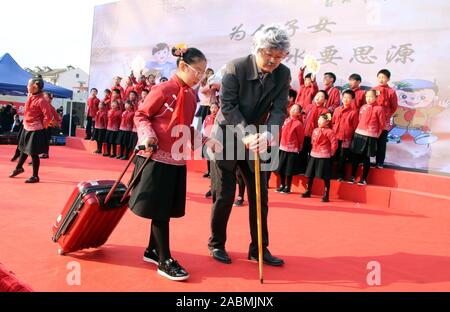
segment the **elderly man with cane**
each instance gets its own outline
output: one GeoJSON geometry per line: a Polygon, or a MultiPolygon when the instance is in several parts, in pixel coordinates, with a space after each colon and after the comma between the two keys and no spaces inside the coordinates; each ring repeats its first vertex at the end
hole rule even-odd
{"type": "MultiPolygon", "coordinates": [[[[212,135],[219,139],[224,140],[224,148],[221,155],[216,155],[211,164],[212,195],[213,199],[211,222],[211,234],[208,245],[210,253],[214,259],[223,263],[231,263],[231,259],[225,249],[227,225],[234,199],[236,184],[236,168],[240,169],[248,190],[251,241],[248,253],[248,259],[255,260],[262,258],[265,264],[276,266],[280,266],[284,264],[283,260],[273,256],[268,249],[269,242],[267,225],[268,205],[268,195],[267,186],[265,182],[257,186],[257,180],[266,181],[266,174],[264,170],[259,171],[259,157],[258,152],[264,152],[272,141],[277,140],[276,133],[271,133],[272,129],[279,129],[284,121],[287,109],[290,74],[289,68],[280,63],[288,55],[290,44],[286,29],[276,25],[269,25],[260,30],[254,37],[254,47],[253,54],[232,61],[227,65],[223,76],[220,96],[221,100],[221,108],[217,115],[212,135]],[[260,201],[260,237],[258,249],[257,194],[260,201]],[[245,145],[244,157],[239,158],[239,149],[245,145]],[[249,155],[249,150],[257,156],[249,155]],[[252,133],[252,128],[257,130],[252,133]]],[[[261,271],[262,267],[260,261],[260,277],[262,282],[261,271]]]]}

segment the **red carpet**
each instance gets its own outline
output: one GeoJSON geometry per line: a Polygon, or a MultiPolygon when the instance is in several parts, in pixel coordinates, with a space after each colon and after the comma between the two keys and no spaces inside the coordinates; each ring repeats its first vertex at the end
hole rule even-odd
{"type": "MultiPolygon", "coordinates": [[[[73,188],[80,180],[101,179],[114,179],[125,165],[124,161],[108,159],[80,150],[64,147],[51,147],[51,158],[41,162],[40,184],[26,185],[23,181],[31,175],[31,166],[26,165],[25,173],[13,179],[7,177],[15,165],[9,161],[15,147],[1,145],[0,150],[0,182],[3,189],[0,208],[0,261],[20,279],[37,291],[317,291],[450,291],[450,178],[436,177],[439,185],[431,192],[415,188],[414,183],[400,173],[386,169],[386,185],[382,186],[382,170],[373,170],[374,186],[365,188],[356,186],[333,183],[332,187],[343,189],[334,193],[334,201],[323,205],[319,198],[301,199],[298,194],[282,195],[270,190],[270,210],[269,217],[270,249],[274,255],[284,258],[286,265],[281,268],[264,266],[265,284],[259,285],[257,263],[245,260],[249,241],[248,207],[234,207],[229,223],[227,248],[233,261],[230,266],[216,262],[208,255],[207,246],[211,202],[203,197],[210,181],[194,170],[188,172],[187,214],[184,218],[171,220],[171,248],[174,256],[192,275],[186,283],[173,282],[157,275],[154,265],[142,262],[143,251],[148,242],[149,222],[128,212],[103,248],[83,251],[65,256],[57,255],[58,246],[51,241],[51,227],[73,188]],[[369,286],[366,281],[369,261],[378,261],[381,266],[381,286],[369,286]],[[71,268],[71,261],[78,261],[81,269],[81,285],[69,286],[66,280],[71,268]],[[347,192],[366,200],[350,201],[345,198],[347,192]],[[428,193],[438,201],[427,204],[428,193]]],[[[430,176],[414,173],[416,182],[429,185],[430,176]]],[[[191,164],[190,168],[196,168],[197,164],[191,164]]]]}

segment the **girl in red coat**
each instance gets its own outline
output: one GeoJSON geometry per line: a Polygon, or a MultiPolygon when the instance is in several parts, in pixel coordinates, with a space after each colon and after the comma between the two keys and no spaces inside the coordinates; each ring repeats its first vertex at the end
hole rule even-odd
{"type": "Polygon", "coordinates": [[[293,176],[299,174],[300,156],[300,151],[302,150],[304,135],[304,128],[300,118],[301,118],[301,106],[295,103],[290,110],[290,116],[285,121],[282,127],[279,156],[279,165],[277,172],[280,177],[280,185],[276,191],[288,194],[290,193],[291,185],[293,176]]]}
{"type": "Polygon", "coordinates": [[[300,67],[299,77],[300,89],[299,89],[295,102],[301,105],[302,111],[306,110],[307,107],[312,103],[315,96],[319,90],[316,81],[316,77],[310,73],[304,76],[305,71],[305,67],[300,67]]]}
{"type": "Polygon", "coordinates": [[[97,150],[93,153],[101,154],[102,152],[103,143],[105,142],[106,131],[108,119],[107,116],[108,113],[104,102],[100,102],[99,105],[99,109],[96,114],[95,118],[94,129],[93,137],[94,139],[97,143],[97,150]]]}
{"type": "Polygon", "coordinates": [[[106,157],[108,156],[112,158],[116,158],[116,142],[119,129],[121,121],[121,117],[122,113],[119,108],[117,101],[113,100],[111,104],[111,110],[108,111],[108,118],[107,129],[105,137],[105,141],[107,145],[106,153],[102,155],[106,157]],[[112,146],[112,151],[111,149],[112,146]]]}
{"type": "Polygon", "coordinates": [[[318,127],[318,119],[320,115],[328,113],[327,105],[328,95],[324,90],[320,90],[316,95],[313,103],[308,106],[305,112],[304,122],[305,134],[302,151],[300,157],[300,173],[304,173],[306,169],[309,158],[309,154],[312,148],[311,143],[311,137],[314,129],[318,127]]]}
{"type": "Polygon", "coordinates": [[[122,113],[120,126],[116,141],[116,144],[120,146],[120,155],[115,158],[119,159],[124,160],[128,159],[128,155],[130,154],[129,143],[134,123],[133,118],[134,120],[134,114],[132,101],[128,100],[125,104],[125,111],[122,113]]]}
{"type": "Polygon", "coordinates": [[[311,155],[305,176],[308,176],[307,189],[302,195],[302,197],[310,197],[314,178],[321,178],[324,180],[325,188],[322,202],[329,202],[329,196],[331,172],[331,158],[337,150],[337,141],[333,131],[328,127],[331,120],[330,114],[321,114],[318,120],[318,128],[314,129],[312,137],[312,146],[311,155]]]}
{"type": "Polygon", "coordinates": [[[180,130],[192,130],[191,126],[194,117],[196,106],[196,95],[192,87],[202,80],[205,74],[206,66],[206,58],[202,52],[195,48],[187,48],[177,49],[173,48],[172,52],[177,58],[177,72],[169,81],[154,86],[142,105],[135,114],[134,120],[138,131],[139,145],[146,145],[147,151],[141,151],[136,160],[135,175],[144,163],[146,156],[152,157],[143,170],[138,183],[133,189],[129,202],[130,209],[138,216],[152,220],[149,245],[144,254],[144,261],[150,262],[157,265],[159,274],[169,279],[177,281],[185,280],[190,276],[187,272],[177,261],[172,258],[169,245],[169,222],[171,218],[179,218],[185,215],[186,185],[186,163],[185,152],[190,155],[190,151],[185,150],[183,144],[180,151],[180,141],[185,142],[187,135],[180,134],[180,130]],[[158,144],[158,149],[150,155],[150,146],[158,144]]]}
{"type": "Polygon", "coordinates": [[[355,95],[354,91],[349,89],[344,91],[342,95],[343,105],[337,108],[334,112],[332,119],[332,128],[338,142],[338,150],[336,154],[338,163],[338,181],[342,182],[344,180],[345,168],[345,162],[351,158],[350,145],[355,131],[358,124],[358,118],[359,110],[354,109],[353,106],[355,95]]]}
{"type": "Polygon", "coordinates": [[[377,95],[375,90],[370,90],[366,92],[366,103],[368,104],[362,106],[359,113],[359,122],[352,141],[351,150],[354,155],[352,169],[352,176],[349,182],[351,183],[355,183],[355,177],[358,165],[362,162],[363,164],[363,174],[361,179],[358,184],[363,185],[367,184],[366,180],[370,169],[370,157],[376,156],[377,150],[377,139],[381,134],[385,126],[386,117],[382,107],[377,105],[377,95]]]}
{"type": "Polygon", "coordinates": [[[21,153],[16,169],[11,173],[9,177],[14,177],[24,172],[23,166],[29,154],[32,157],[33,175],[24,182],[29,183],[35,183],[39,182],[39,178],[38,174],[40,163],[39,154],[46,153],[48,149],[49,142],[46,129],[52,121],[52,117],[51,104],[45,98],[43,93],[44,81],[40,75],[34,78],[33,78],[28,81],[28,96],[25,107],[23,122],[24,127],[18,139],[18,147],[21,153]]]}

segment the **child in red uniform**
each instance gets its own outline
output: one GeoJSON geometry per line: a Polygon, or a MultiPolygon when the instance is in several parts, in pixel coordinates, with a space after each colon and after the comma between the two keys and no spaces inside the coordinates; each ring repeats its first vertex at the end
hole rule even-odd
{"type": "Polygon", "coordinates": [[[334,84],[336,80],[336,76],[333,72],[328,72],[324,74],[323,84],[324,82],[325,90],[328,95],[327,105],[328,111],[332,113],[336,108],[340,106],[340,93],[338,89],[334,86],[334,84]]]}
{"type": "Polygon", "coordinates": [[[354,133],[358,124],[358,120],[359,110],[355,110],[352,106],[354,102],[355,92],[349,89],[344,91],[342,95],[343,106],[338,107],[334,112],[332,119],[332,128],[338,142],[338,149],[336,155],[338,159],[338,181],[343,181],[345,172],[345,162],[351,157],[350,146],[354,133]]]}
{"type": "Polygon", "coordinates": [[[304,77],[305,67],[300,67],[299,77],[300,89],[299,89],[295,103],[300,104],[303,112],[308,106],[308,105],[312,103],[315,96],[319,90],[316,82],[315,75],[309,73],[304,77]]]}
{"type": "Polygon", "coordinates": [[[299,174],[300,156],[300,152],[302,149],[304,137],[304,128],[300,118],[301,118],[301,108],[299,104],[294,104],[290,111],[290,116],[285,121],[282,127],[279,156],[279,165],[277,172],[280,177],[280,185],[276,191],[288,194],[290,193],[291,185],[293,176],[299,174]]]}
{"type": "Polygon", "coordinates": [[[319,128],[314,129],[312,137],[312,146],[311,155],[305,176],[308,176],[307,189],[302,195],[302,197],[306,198],[311,196],[311,194],[314,177],[321,178],[324,180],[325,187],[324,194],[322,198],[322,202],[328,202],[329,200],[330,183],[331,173],[331,158],[337,150],[337,141],[333,131],[328,127],[331,120],[330,114],[322,114],[319,118],[318,122],[319,128]]]}
{"type": "Polygon", "coordinates": [[[95,119],[93,138],[97,143],[97,150],[93,153],[101,154],[102,152],[102,148],[103,144],[105,141],[106,131],[108,120],[107,115],[108,117],[108,111],[107,113],[106,105],[102,102],[100,102],[99,107],[99,109],[96,114],[95,119]]]}
{"type": "Polygon", "coordinates": [[[130,140],[134,122],[133,123],[134,116],[134,112],[132,108],[132,104],[130,100],[128,100],[125,105],[125,111],[122,113],[120,126],[116,141],[116,144],[120,145],[120,155],[115,158],[119,159],[124,160],[128,159],[128,155],[130,154],[129,143],[130,140]]]}
{"type": "Polygon", "coordinates": [[[110,110],[111,106],[111,101],[112,93],[110,89],[105,89],[104,92],[104,97],[103,102],[105,105],[105,110],[108,111],[110,110]]]}
{"type": "Polygon", "coordinates": [[[106,152],[102,155],[106,157],[108,156],[112,158],[116,158],[116,141],[121,119],[122,112],[119,110],[118,106],[117,101],[113,100],[111,104],[111,108],[108,112],[108,118],[107,129],[105,137],[105,141],[107,145],[106,152]],[[111,149],[112,146],[112,151],[111,149]]]}
{"type": "Polygon", "coordinates": [[[349,81],[349,86],[351,90],[355,93],[354,99],[352,102],[352,108],[358,111],[359,113],[360,108],[364,105],[366,104],[365,99],[365,91],[360,88],[360,84],[362,80],[361,76],[358,74],[351,74],[348,79],[349,81]]]}
{"type": "Polygon", "coordinates": [[[87,118],[86,131],[86,135],[85,139],[89,141],[92,137],[92,130],[93,126],[94,126],[95,129],[95,125],[93,125],[93,120],[94,120],[97,112],[100,101],[97,97],[98,90],[96,88],[92,88],[91,91],[91,95],[88,99],[87,106],[87,118]]]}
{"type": "MultiPolygon", "coordinates": [[[[211,114],[207,115],[205,118],[203,125],[203,135],[206,137],[210,137],[212,128],[213,127],[216,116],[219,109],[219,107],[218,103],[211,103],[209,108],[211,113],[211,114]]],[[[210,161],[208,156],[205,150],[206,146],[205,145],[202,152],[203,156],[207,158],[207,173],[202,177],[209,177],[210,175],[210,161]]],[[[211,187],[208,192],[205,195],[206,199],[212,195],[211,192],[211,187]]]]}
{"type": "Polygon", "coordinates": [[[377,95],[375,90],[370,90],[366,92],[366,104],[360,109],[359,116],[359,122],[352,141],[351,148],[352,154],[353,152],[352,176],[349,182],[351,183],[355,183],[355,177],[358,165],[362,162],[363,164],[363,174],[361,179],[358,184],[363,185],[367,184],[366,180],[370,169],[370,157],[376,156],[377,150],[377,140],[384,128],[386,120],[384,112],[382,107],[377,105],[377,95]]]}
{"type": "Polygon", "coordinates": [[[111,92],[112,91],[115,89],[119,90],[120,91],[119,96],[121,100],[125,100],[125,92],[123,88],[120,83],[121,83],[122,78],[118,76],[117,76],[113,78],[114,84],[111,88],[111,92]]]}
{"type": "Polygon", "coordinates": [[[377,104],[382,107],[385,115],[385,125],[383,130],[381,134],[378,139],[377,143],[376,164],[377,168],[383,168],[386,152],[387,139],[388,133],[390,129],[390,119],[398,108],[398,99],[395,90],[388,85],[391,75],[390,71],[386,69],[383,69],[378,72],[377,77],[379,85],[373,88],[377,94],[377,104]]]}
{"type": "MultiPolygon", "coordinates": [[[[169,244],[169,219],[183,217],[185,213],[186,187],[186,162],[183,155],[190,152],[183,149],[175,148],[180,140],[187,139],[183,136],[179,138],[180,134],[178,125],[184,126],[183,129],[190,129],[196,109],[196,95],[192,87],[204,77],[206,68],[206,58],[202,52],[194,48],[185,49],[173,49],[172,53],[178,57],[176,74],[167,82],[154,86],[141,107],[135,114],[134,120],[138,131],[139,144],[144,145],[148,148],[154,144],[158,144],[158,149],[151,154],[151,159],[143,170],[138,183],[133,190],[129,202],[130,209],[136,214],[144,218],[152,219],[151,231],[149,244],[144,254],[144,260],[158,265],[158,273],[167,278],[178,281],[185,280],[190,276],[185,269],[171,256],[169,244]]],[[[136,161],[135,174],[144,163],[148,150],[140,153],[136,161]]]]}
{"type": "Polygon", "coordinates": [[[24,182],[27,183],[35,183],[39,182],[39,178],[38,174],[40,163],[39,154],[45,153],[48,149],[48,137],[46,133],[46,129],[52,120],[51,104],[45,99],[43,92],[44,82],[40,75],[29,80],[27,86],[28,92],[28,96],[25,107],[23,122],[23,129],[20,134],[18,141],[18,147],[21,153],[16,169],[11,173],[9,177],[14,177],[24,172],[23,166],[29,154],[32,157],[33,175],[24,182]]]}
{"type": "Polygon", "coordinates": [[[113,89],[112,92],[111,102],[115,101],[117,104],[118,109],[122,112],[125,110],[124,106],[124,102],[121,100],[120,91],[119,89],[113,89]]]}
{"type": "Polygon", "coordinates": [[[323,90],[319,90],[314,99],[314,103],[309,105],[305,111],[304,124],[305,131],[304,132],[305,137],[304,138],[303,146],[300,157],[300,173],[304,173],[306,169],[309,158],[309,154],[312,148],[311,143],[311,137],[314,129],[318,127],[317,121],[319,116],[328,112],[326,105],[328,98],[328,94],[323,90]]]}

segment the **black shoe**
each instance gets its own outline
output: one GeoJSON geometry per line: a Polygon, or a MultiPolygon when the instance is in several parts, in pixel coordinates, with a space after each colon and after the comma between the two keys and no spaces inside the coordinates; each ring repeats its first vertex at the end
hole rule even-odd
{"type": "MultiPolygon", "coordinates": [[[[284,265],[284,261],[282,259],[272,256],[270,252],[266,247],[263,251],[263,262],[268,265],[276,266],[280,266],[284,265]]],[[[258,253],[253,252],[249,251],[248,258],[250,260],[254,260],[258,261],[258,253]]]]}
{"type": "Polygon", "coordinates": [[[39,157],[43,159],[48,159],[49,157],[49,155],[47,154],[41,154],[39,157]]]}
{"type": "Polygon", "coordinates": [[[243,198],[239,197],[238,198],[234,203],[234,206],[243,206],[244,202],[243,198]]]}
{"type": "Polygon", "coordinates": [[[322,198],[322,202],[329,202],[329,198],[328,194],[325,194],[322,198]]]}
{"type": "Polygon", "coordinates": [[[341,177],[340,177],[336,180],[339,182],[343,182],[345,180],[341,177]]]}
{"type": "Polygon", "coordinates": [[[127,156],[123,156],[119,159],[124,160],[128,160],[128,157],[127,156]]]}
{"type": "Polygon", "coordinates": [[[171,280],[176,281],[183,281],[189,278],[189,275],[187,271],[175,260],[171,258],[169,259],[159,263],[157,273],[171,280]]]}
{"type": "Polygon", "coordinates": [[[24,169],[22,168],[18,168],[14,170],[9,176],[11,178],[16,176],[24,172],[24,169]]]}
{"type": "Polygon", "coordinates": [[[281,193],[286,194],[290,194],[291,192],[289,187],[287,185],[282,191],[281,193]]]}
{"type": "Polygon", "coordinates": [[[213,248],[209,248],[210,252],[210,253],[214,259],[218,261],[226,264],[230,264],[232,262],[231,259],[227,253],[224,249],[213,248]]]}
{"type": "Polygon", "coordinates": [[[99,150],[94,151],[95,154],[101,154],[101,151],[99,150]]]}
{"type": "Polygon", "coordinates": [[[382,164],[378,164],[377,163],[376,168],[381,169],[385,168],[384,167],[384,165],[382,164]]]}
{"type": "Polygon", "coordinates": [[[115,154],[113,154],[108,157],[112,158],[116,158],[117,155],[115,154]]]}
{"type": "Polygon", "coordinates": [[[33,177],[31,177],[24,182],[26,183],[38,183],[39,181],[39,177],[31,176],[33,177]]]}
{"type": "Polygon", "coordinates": [[[349,180],[348,183],[353,184],[355,184],[355,177],[352,176],[349,180]]]}
{"type": "Polygon", "coordinates": [[[367,183],[365,179],[361,179],[358,183],[358,185],[367,185],[367,183]]]}
{"type": "Polygon", "coordinates": [[[282,192],[283,192],[283,191],[285,187],[284,185],[280,185],[279,188],[278,188],[274,191],[278,193],[282,192]]]}
{"type": "Polygon", "coordinates": [[[124,156],[120,155],[115,157],[116,159],[120,159],[124,156]]]}
{"type": "Polygon", "coordinates": [[[208,198],[212,196],[211,190],[210,190],[205,194],[205,198],[208,198]]]}
{"type": "Polygon", "coordinates": [[[150,250],[147,248],[144,253],[143,260],[146,262],[151,263],[157,265],[159,264],[159,257],[156,248],[150,250]]]}
{"type": "Polygon", "coordinates": [[[303,198],[310,198],[311,197],[311,193],[310,190],[308,190],[304,192],[301,196],[303,198]]]}
{"type": "Polygon", "coordinates": [[[104,153],[103,156],[105,157],[109,157],[111,155],[108,153],[104,153]]]}
{"type": "Polygon", "coordinates": [[[208,173],[206,173],[204,174],[203,175],[204,178],[209,178],[210,176],[210,174],[208,173]]]}
{"type": "Polygon", "coordinates": [[[84,140],[91,140],[91,137],[85,137],[84,140]]]}

